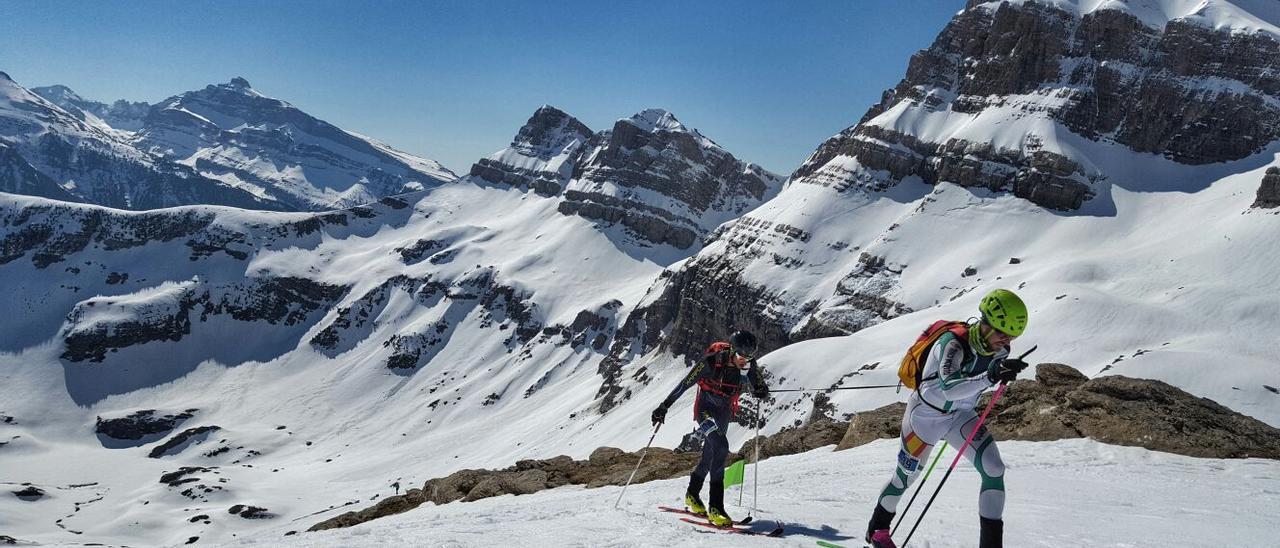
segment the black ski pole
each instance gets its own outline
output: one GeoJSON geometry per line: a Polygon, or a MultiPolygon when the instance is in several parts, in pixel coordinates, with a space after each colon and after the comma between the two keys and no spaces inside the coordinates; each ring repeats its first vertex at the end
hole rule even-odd
{"type": "Polygon", "coordinates": [[[928,469],[917,485],[915,490],[906,507],[901,511],[896,524],[895,523],[889,535],[893,535],[905,519],[907,513],[914,503],[931,473],[945,451],[948,443],[944,441],[938,448],[938,453],[933,460],[928,469]]]}
{"type": "Polygon", "coordinates": [[[651,446],[662,423],[661,422],[655,425],[653,433],[649,439],[641,453],[636,465],[619,495],[614,508],[617,509],[627,488],[634,478],[640,467],[647,453],[647,449],[651,446]]]}
{"type": "Polygon", "coordinates": [[[867,389],[890,388],[897,388],[897,384],[891,385],[876,385],[849,387],[838,387],[819,389],[810,389],[806,388],[792,389],[785,389],[771,390],[771,393],[794,392],[823,392],[833,390],[858,390],[867,389]]]}

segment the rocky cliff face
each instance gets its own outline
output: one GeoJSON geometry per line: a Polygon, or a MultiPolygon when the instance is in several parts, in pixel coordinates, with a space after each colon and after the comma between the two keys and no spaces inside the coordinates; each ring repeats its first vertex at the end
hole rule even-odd
{"type": "MultiPolygon", "coordinates": [[[[800,181],[821,184],[857,184],[830,164],[846,156],[867,169],[889,171],[889,181],[880,179],[871,185],[884,185],[914,174],[929,183],[941,181],[1011,192],[1048,208],[1074,210],[1094,194],[1094,180],[1107,174],[1092,172],[1060,150],[1046,149],[1044,133],[1026,132],[1018,143],[990,143],[938,132],[903,131],[909,121],[943,113],[976,121],[1004,109],[1026,117],[1042,117],[1086,138],[1120,144],[1139,152],[1157,153],[1184,164],[1199,164],[1236,160],[1254,153],[1280,136],[1280,100],[1276,100],[1280,70],[1280,41],[1270,32],[1212,28],[1192,17],[1156,22],[1141,19],[1119,4],[1083,13],[1040,2],[971,2],[940,34],[931,47],[913,56],[905,78],[864,115],[860,123],[828,141],[792,176],[800,181]]],[[[1146,9],[1145,2],[1136,2],[1133,10],[1146,9]]]]}
{"type": "Polygon", "coordinates": [[[671,113],[655,108],[616,122],[611,129],[593,134],[583,123],[553,107],[543,106],[528,120],[510,147],[474,164],[470,175],[494,182],[530,187],[542,195],[561,198],[558,208],[562,214],[582,216],[608,226],[620,225],[644,245],[665,244],[681,249],[690,249],[719,224],[741,214],[775,194],[781,184],[780,178],[754,165],[740,161],[717,144],[679,122],[671,113]]]}
{"type": "Polygon", "coordinates": [[[296,209],[317,210],[346,207],[375,201],[382,197],[437,185],[455,179],[454,175],[438,163],[404,154],[369,138],[357,136],[307,114],[285,102],[259,93],[243,78],[233,78],[229,83],[210,86],[164,100],[151,108],[132,140],[141,149],[193,166],[202,174],[228,181],[259,196],[289,204],[296,209]]]}

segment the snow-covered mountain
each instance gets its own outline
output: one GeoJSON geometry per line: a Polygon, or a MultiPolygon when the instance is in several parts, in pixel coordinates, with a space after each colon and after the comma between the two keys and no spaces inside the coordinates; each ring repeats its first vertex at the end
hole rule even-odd
{"type": "MultiPolygon", "coordinates": [[[[1061,318],[1064,322],[1033,320],[1032,338],[1080,321],[1076,292],[1087,290],[1098,306],[1116,306],[1124,335],[1099,333],[1112,322],[1090,324],[1075,335],[1056,334],[1040,350],[1071,351],[1070,362],[1092,373],[1106,369],[1111,360],[1170,343],[1166,329],[1204,333],[1221,332],[1229,352],[1261,357],[1275,353],[1272,343],[1243,335],[1232,316],[1209,320],[1228,303],[1270,299],[1275,262],[1265,235],[1275,219],[1249,208],[1265,167],[1276,162],[1279,11],[1271,2],[1137,0],[1130,2],[969,2],[929,48],[913,56],[906,78],[851,127],[826,141],[793,175],[779,196],[717,231],[709,245],[661,282],[624,330],[642,333],[643,349],[661,347],[683,356],[698,352],[708,333],[724,334],[725,324],[736,323],[763,333],[770,349],[808,338],[851,333],[885,321],[952,302],[964,303],[958,317],[969,317],[973,300],[995,286],[1023,289],[1036,318],[1061,318]],[[1119,305],[1133,300],[1158,302],[1185,291],[1195,293],[1147,310],[1119,305]],[[1238,203],[1200,203],[1233,184],[1238,203]],[[1188,270],[1171,268],[1196,253],[1214,257],[1188,270]]],[[[1210,396],[1228,401],[1241,395],[1223,378],[1210,396]]],[[[1266,360],[1232,360],[1242,373],[1263,368],[1266,360]]],[[[1143,372],[1162,378],[1183,366],[1168,365],[1143,372]]],[[[629,362],[620,356],[612,369],[620,374],[629,362]]]]}
{"type": "Polygon", "coordinates": [[[300,210],[321,210],[346,207],[372,202],[383,197],[426,188],[455,180],[456,176],[437,162],[409,155],[368,137],[346,131],[314,117],[281,100],[268,97],[251,87],[247,80],[237,77],[228,82],[173,96],[153,106],[132,138],[135,146],[192,167],[203,174],[267,199],[279,201],[300,210]]]}
{"type": "MultiPolygon", "coordinates": [[[[994,287],[1016,288],[1031,306],[1030,328],[1014,350],[1040,346],[1032,360],[1068,363],[1087,373],[1157,378],[1275,425],[1280,424],[1275,332],[1280,326],[1280,258],[1274,248],[1280,145],[1269,122],[1272,72],[1232,77],[1227,62],[1269,63],[1279,16],[1263,1],[1026,2],[968,5],[931,48],[916,56],[906,78],[856,125],[825,142],[785,185],[660,110],[645,111],[598,133],[551,106],[539,109],[507,148],[477,163],[466,180],[327,213],[276,213],[204,206],[137,212],[0,194],[0,307],[16,313],[0,316],[0,484],[34,483],[48,494],[36,502],[0,496],[0,533],[42,542],[100,542],[138,545],[254,539],[265,542],[421,482],[465,468],[500,468],[526,458],[585,457],[602,444],[637,449],[648,439],[650,410],[685,371],[685,359],[737,327],[755,330],[772,352],[761,359],[775,388],[893,383],[901,351],[932,319],[972,317],[981,294],[994,287]],[[1165,103],[1167,118],[1125,109],[1082,122],[1071,114],[1087,98],[1165,103]],[[1127,70],[1114,57],[1133,35],[1165,40],[1194,35],[1196,46],[1144,51],[1127,70]],[[1113,66],[1160,97],[1097,91],[1113,66]],[[1231,55],[1194,68],[1171,57],[1226,47],[1231,55]],[[1193,137],[1237,122],[1222,142],[1193,137]],[[1233,115],[1232,105],[1256,111],[1257,126],[1233,115]],[[1139,26],[1091,32],[1105,20],[1139,26]],[[1017,85],[981,84],[1014,75],[1017,85]]],[[[214,175],[260,137],[262,151],[296,151],[284,135],[328,135],[277,101],[273,116],[254,117],[269,100],[236,81],[166,101],[137,139],[214,175]]],[[[814,402],[809,395],[781,394],[764,408],[766,433],[808,418],[814,402]]],[[[882,390],[834,392],[828,401],[836,414],[870,410],[906,396],[882,390]]],[[[1089,442],[1037,451],[1014,445],[1010,456],[1071,452],[1082,461],[1115,455],[1089,442]]],[[[787,462],[801,479],[834,461],[802,455],[787,462]]],[[[673,448],[687,431],[673,419],[654,443],[673,448]]],[[[831,503],[844,520],[865,510],[860,501],[831,503]]],[[[1182,471],[1192,465],[1144,453],[1135,457],[1182,471]]],[[[593,495],[558,491],[538,497],[569,497],[577,510],[593,495]]],[[[40,98],[73,127],[92,127],[40,98]]],[[[729,440],[735,448],[751,433],[735,426],[729,440]]],[[[49,184],[24,169],[23,185],[49,184]]]]}
{"type": "Polygon", "coordinates": [[[200,175],[190,168],[140,151],[128,142],[126,134],[108,127],[101,119],[78,110],[74,114],[28,90],[0,71],[0,148],[0,191],[35,195],[62,200],[84,201],[118,208],[148,209],[198,203],[262,209],[284,209],[281,205],[200,175]]]}
{"type": "Polygon", "coordinates": [[[120,99],[110,104],[85,99],[63,84],[31,88],[30,91],[56,104],[86,123],[99,122],[107,127],[127,132],[136,131],[142,127],[142,122],[150,110],[151,105],[145,102],[132,102],[120,99]]]}
{"type": "Polygon", "coordinates": [[[689,249],[720,224],[737,217],[777,194],[782,182],[781,178],[755,165],[741,161],[714,142],[679,122],[670,112],[654,108],[617,121],[610,130],[594,133],[577,119],[553,107],[544,105],[529,119],[509,147],[474,164],[470,174],[493,182],[529,186],[542,195],[563,197],[558,210],[566,215],[577,215],[609,224],[621,224],[643,241],[689,249]]]}

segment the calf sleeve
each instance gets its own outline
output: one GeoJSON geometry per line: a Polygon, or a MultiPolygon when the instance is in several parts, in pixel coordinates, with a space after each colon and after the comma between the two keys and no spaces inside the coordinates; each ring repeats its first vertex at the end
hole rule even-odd
{"type": "MultiPolygon", "coordinates": [[[[1004,481],[1005,467],[994,438],[983,425],[974,437],[970,445],[965,451],[964,455],[974,466],[981,478],[978,506],[980,517],[995,520],[1002,519],[1005,500],[1005,486],[1004,481]]],[[[948,442],[958,447],[962,445],[977,422],[976,414],[963,422],[961,426],[950,431],[947,436],[948,442]]]]}

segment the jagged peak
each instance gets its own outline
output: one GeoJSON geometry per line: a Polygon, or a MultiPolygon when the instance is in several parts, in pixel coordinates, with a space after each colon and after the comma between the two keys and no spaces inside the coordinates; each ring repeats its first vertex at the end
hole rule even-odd
{"type": "Polygon", "coordinates": [[[516,147],[524,145],[541,146],[563,146],[565,139],[575,139],[584,142],[593,134],[592,130],[580,121],[562,110],[548,104],[544,104],[538,108],[521,128],[510,145],[516,147]]]}
{"type": "Polygon", "coordinates": [[[649,132],[653,132],[659,130],[689,132],[691,130],[685,126],[670,112],[664,109],[658,108],[649,108],[638,113],[629,118],[623,120],[649,132]]]}
{"type": "Polygon", "coordinates": [[[247,96],[266,97],[253,88],[247,79],[238,76],[232,78],[229,82],[220,84],[211,84],[205,87],[205,91],[211,92],[220,91],[227,91],[247,96]]]}

